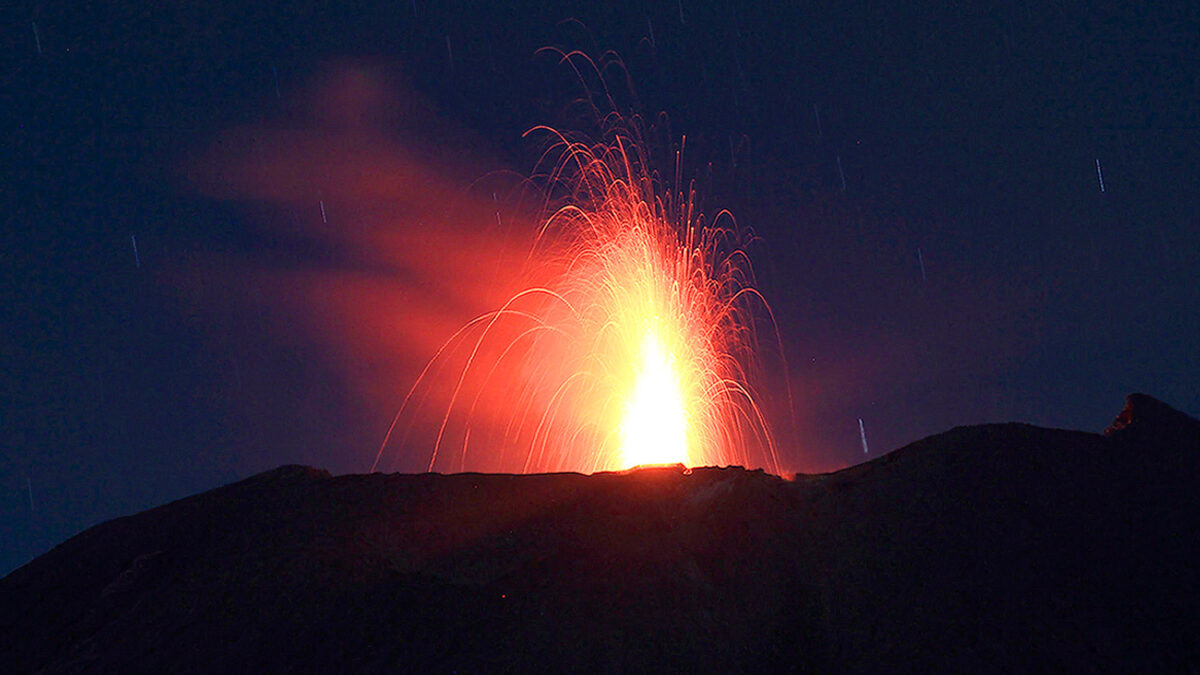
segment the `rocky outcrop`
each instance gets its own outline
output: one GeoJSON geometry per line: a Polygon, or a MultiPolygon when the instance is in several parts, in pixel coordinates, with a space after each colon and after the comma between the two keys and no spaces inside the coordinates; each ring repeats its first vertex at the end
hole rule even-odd
{"type": "Polygon", "coordinates": [[[1108,437],[1123,441],[1156,443],[1173,447],[1189,448],[1194,451],[1200,451],[1200,422],[1156,399],[1145,394],[1134,393],[1127,396],[1125,407],[1104,433],[1108,437]]]}

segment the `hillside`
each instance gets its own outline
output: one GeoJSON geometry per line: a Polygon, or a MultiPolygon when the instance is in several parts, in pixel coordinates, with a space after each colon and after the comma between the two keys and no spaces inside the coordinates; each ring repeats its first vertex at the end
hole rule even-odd
{"type": "Polygon", "coordinates": [[[86,530],[0,581],[0,661],[8,672],[454,671],[699,671],[1060,670],[1173,671],[1200,668],[1200,575],[1191,551],[1200,531],[1200,423],[1147,396],[1134,395],[1105,435],[1007,424],[955,428],[841,472],[787,479],[737,468],[653,468],[618,474],[484,475],[331,475],[315,468],[290,466],[86,530]]]}

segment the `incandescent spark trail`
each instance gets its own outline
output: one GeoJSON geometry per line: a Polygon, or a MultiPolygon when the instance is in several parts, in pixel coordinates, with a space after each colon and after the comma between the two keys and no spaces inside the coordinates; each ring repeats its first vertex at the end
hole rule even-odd
{"type": "Polygon", "coordinates": [[[477,316],[448,339],[429,362],[404,399],[380,447],[372,470],[376,469],[395,432],[399,448],[431,447],[426,470],[450,469],[511,473],[621,470],[644,464],[739,465],[781,472],[776,446],[758,399],[770,373],[758,363],[760,345],[780,342],[769,306],[757,290],[745,247],[754,241],[724,210],[711,222],[697,209],[692,185],[668,185],[652,168],[641,126],[614,116],[606,119],[605,140],[590,146],[544,126],[529,131],[548,137],[540,167],[548,178],[546,214],[528,259],[527,285],[496,310],[477,316]],[[437,423],[422,426],[415,423],[422,410],[437,423]],[[771,341],[757,333],[769,329],[771,341]]]}

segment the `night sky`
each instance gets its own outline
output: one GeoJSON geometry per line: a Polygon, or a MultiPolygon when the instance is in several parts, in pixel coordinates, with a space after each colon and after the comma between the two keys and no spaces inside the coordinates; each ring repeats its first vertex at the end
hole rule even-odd
{"type": "Polygon", "coordinates": [[[763,240],[752,252],[761,289],[777,315],[794,401],[793,415],[773,404],[774,428],[791,471],[828,471],[863,461],[860,417],[874,456],[957,425],[1004,421],[1101,431],[1133,390],[1146,392],[1194,415],[1200,411],[1200,289],[1196,271],[1200,256],[1200,11],[1194,3],[1119,11],[1052,2],[978,4],[835,2],[766,9],[696,1],[468,4],[464,2],[283,3],[267,8],[179,3],[26,3],[8,13],[0,75],[5,166],[0,302],[0,574],[87,527],[286,463],[312,464],[339,473],[367,471],[411,379],[451,330],[493,305],[511,281],[498,261],[527,245],[534,224],[519,184],[535,167],[539,145],[522,133],[539,123],[588,132],[581,80],[543,47],[583,50],[598,61],[611,49],[626,67],[604,69],[620,111],[659,121],[655,137],[668,152],[686,135],[685,160],[708,212],[726,208],[763,240]]]}

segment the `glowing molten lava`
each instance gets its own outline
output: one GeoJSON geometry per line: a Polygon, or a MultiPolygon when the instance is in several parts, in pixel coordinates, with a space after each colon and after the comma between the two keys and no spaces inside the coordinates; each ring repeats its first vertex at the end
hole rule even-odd
{"type": "Polygon", "coordinates": [[[431,361],[406,398],[379,452],[381,458],[402,418],[400,452],[431,448],[427,470],[517,472],[620,470],[643,464],[740,465],[780,472],[774,443],[757,400],[759,326],[775,327],[768,307],[756,290],[740,232],[725,211],[710,223],[697,211],[691,189],[668,188],[651,168],[638,126],[611,118],[606,142],[587,146],[543,127],[551,141],[541,164],[552,168],[546,176],[548,213],[530,256],[526,287],[498,309],[475,318],[451,337],[431,361]]]}
{"type": "Polygon", "coordinates": [[[642,344],[640,362],[635,374],[633,389],[628,400],[621,429],[623,466],[630,467],[646,464],[679,464],[690,465],[688,457],[688,418],[681,386],[674,362],[674,355],[665,350],[655,329],[648,329],[642,344]]]}

